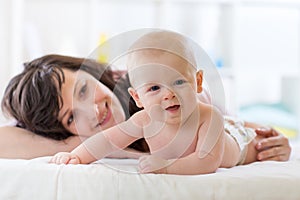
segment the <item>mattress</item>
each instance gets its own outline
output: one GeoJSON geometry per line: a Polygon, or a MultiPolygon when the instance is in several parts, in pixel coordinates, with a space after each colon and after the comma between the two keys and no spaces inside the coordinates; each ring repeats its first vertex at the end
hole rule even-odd
{"type": "Polygon", "coordinates": [[[77,199],[84,200],[93,199],[106,200],[159,199],[170,199],[174,200],[179,199],[186,199],[190,200],[195,199],[262,199],[300,199],[300,159],[296,158],[286,162],[277,162],[273,161],[261,162],[256,162],[248,165],[238,166],[228,169],[220,168],[216,173],[203,175],[190,175],[142,174],[137,173],[137,165],[138,161],[133,159],[103,159],[92,164],[88,165],[57,165],[48,163],[49,157],[42,157],[31,160],[11,159],[0,159],[0,170],[2,183],[0,189],[0,200],[12,199],[63,200],[73,200],[77,199]]]}

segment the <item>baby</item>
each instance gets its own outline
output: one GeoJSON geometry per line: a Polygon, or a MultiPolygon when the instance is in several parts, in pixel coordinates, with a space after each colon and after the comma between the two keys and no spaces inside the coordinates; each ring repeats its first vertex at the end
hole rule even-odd
{"type": "Polygon", "coordinates": [[[139,169],[141,173],[196,174],[214,173],[219,167],[232,167],[245,161],[248,146],[254,141],[255,133],[252,129],[248,129],[231,119],[227,119],[224,130],[224,118],[215,107],[203,103],[198,99],[197,94],[202,91],[202,72],[196,69],[193,54],[186,39],[178,34],[166,31],[150,32],[143,36],[130,48],[128,60],[128,73],[132,87],[128,91],[135,101],[137,106],[144,109],[135,114],[125,122],[96,134],[88,139],[70,153],[61,152],[55,155],[49,162],[70,164],[89,163],[105,157],[114,151],[123,149],[136,140],[144,137],[149,147],[151,155],[142,156],[139,161],[139,169]]]}

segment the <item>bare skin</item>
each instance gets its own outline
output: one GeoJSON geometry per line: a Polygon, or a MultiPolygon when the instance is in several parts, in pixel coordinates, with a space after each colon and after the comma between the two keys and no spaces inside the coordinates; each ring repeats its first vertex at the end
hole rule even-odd
{"type": "MultiPolygon", "coordinates": [[[[68,152],[72,150],[80,144],[88,136],[84,137],[78,135],[70,137],[63,141],[58,141],[39,136],[27,130],[11,126],[0,127],[0,158],[7,158],[30,159],[43,156],[51,156],[61,151],[68,152]]],[[[256,133],[261,136],[256,138],[257,142],[254,145],[257,150],[256,156],[249,158],[249,162],[255,159],[263,161],[267,160],[286,161],[290,158],[291,148],[288,139],[277,131],[270,129],[265,129],[259,130],[258,128],[263,126],[251,123],[246,123],[246,125],[256,129],[256,133]]],[[[66,83],[73,81],[77,74],[73,73],[68,73],[66,77],[66,83]]],[[[116,155],[116,157],[137,157],[136,153],[128,155],[116,155]]],[[[98,131],[94,130],[88,134],[92,135],[98,131]]],[[[72,95],[74,91],[70,90],[70,95],[72,95]]],[[[62,86],[67,88],[67,83],[62,86]]]]}
{"type": "Polygon", "coordinates": [[[40,136],[33,133],[24,129],[10,126],[6,126],[4,127],[0,127],[0,137],[2,138],[0,141],[0,158],[21,159],[30,159],[42,156],[47,156],[55,154],[58,150],[66,151],[71,150],[82,142],[78,137],[71,137],[63,141],[58,141],[40,136]]]}
{"type": "MultiPolygon", "coordinates": [[[[52,156],[57,153],[62,151],[69,152],[82,143],[82,141],[79,136],[73,136],[63,141],[58,141],[39,136],[31,132],[24,129],[11,126],[4,126],[0,128],[0,158],[19,159],[31,159],[43,156],[52,156]]],[[[256,138],[257,142],[255,146],[257,153],[256,157],[247,157],[245,163],[252,162],[253,160],[264,161],[270,160],[277,161],[285,161],[289,160],[291,149],[288,139],[277,131],[270,129],[257,129],[256,132],[260,137],[256,138]],[[259,146],[258,144],[262,144],[259,146]]],[[[262,126],[257,126],[258,128],[262,126]]]]}

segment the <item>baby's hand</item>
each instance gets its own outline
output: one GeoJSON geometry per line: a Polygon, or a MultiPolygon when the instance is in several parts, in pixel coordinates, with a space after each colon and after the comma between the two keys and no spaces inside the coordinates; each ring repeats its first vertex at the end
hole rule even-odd
{"type": "Polygon", "coordinates": [[[49,162],[51,163],[60,164],[80,164],[80,160],[78,156],[72,153],[64,152],[60,152],[53,156],[49,162]]]}
{"type": "Polygon", "coordinates": [[[139,162],[139,171],[142,173],[155,173],[160,174],[165,173],[166,175],[167,171],[167,166],[169,163],[169,161],[159,157],[153,155],[145,156],[140,157],[139,162]]]}

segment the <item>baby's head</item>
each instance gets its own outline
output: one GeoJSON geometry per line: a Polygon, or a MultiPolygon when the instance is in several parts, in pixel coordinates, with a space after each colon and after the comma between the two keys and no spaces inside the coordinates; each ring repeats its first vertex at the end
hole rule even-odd
{"type": "Polygon", "coordinates": [[[154,31],[140,37],[131,47],[128,55],[127,66],[129,77],[131,84],[134,88],[142,83],[139,81],[146,82],[145,77],[149,77],[153,73],[157,79],[158,72],[162,70],[166,72],[165,76],[171,73],[178,73],[184,75],[193,77],[197,82],[198,87],[196,91],[201,92],[202,88],[202,71],[197,72],[197,68],[196,63],[191,45],[189,39],[177,33],[169,31],[154,31]]]}
{"type": "MultiPolygon", "coordinates": [[[[168,59],[171,59],[177,57],[185,61],[189,69],[192,73],[196,73],[196,68],[194,56],[193,52],[189,44],[189,41],[183,36],[177,33],[168,31],[155,31],[144,35],[140,38],[133,44],[129,50],[129,53],[127,65],[129,76],[132,81],[135,79],[131,75],[132,70],[142,65],[149,64],[161,64],[165,65],[168,59]]],[[[173,68],[170,64],[168,67],[173,68]]]]}
{"type": "Polygon", "coordinates": [[[133,88],[129,90],[131,96],[135,99],[137,106],[142,107],[146,109],[155,105],[161,104],[162,108],[164,103],[159,99],[168,99],[163,96],[172,93],[173,99],[171,104],[178,104],[182,105],[189,102],[185,100],[189,98],[195,99],[195,93],[198,91],[202,83],[202,74],[197,72],[193,52],[188,40],[183,36],[174,32],[164,31],[156,31],[147,34],[138,39],[129,50],[128,60],[127,64],[129,77],[131,84],[133,88]],[[153,93],[147,92],[148,90],[153,93]]]}

